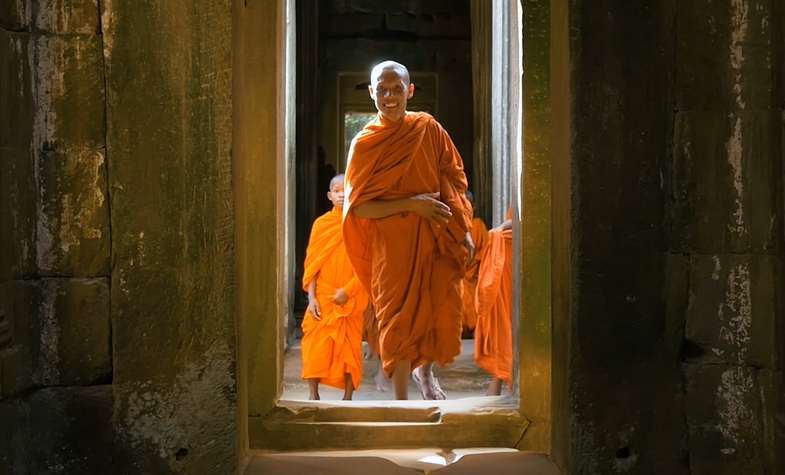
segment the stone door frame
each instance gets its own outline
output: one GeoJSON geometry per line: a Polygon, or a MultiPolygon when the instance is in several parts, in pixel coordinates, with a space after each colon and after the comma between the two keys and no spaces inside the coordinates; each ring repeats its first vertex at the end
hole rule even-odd
{"type": "MultiPolygon", "coordinates": [[[[522,161],[513,159],[509,177],[516,233],[515,288],[521,289],[513,303],[518,344],[513,398],[501,398],[492,406],[480,401],[449,401],[438,404],[422,401],[342,404],[338,402],[304,403],[281,400],[282,356],[293,291],[294,183],[294,0],[278,0],[274,26],[277,30],[275,124],[277,128],[275,196],[275,268],[267,270],[276,288],[276,301],[265,304],[274,315],[238,308],[238,336],[239,437],[242,447],[265,450],[292,450],[418,446],[462,447],[477,446],[513,447],[550,453],[552,443],[552,362],[563,361],[556,354],[561,341],[552,336],[551,283],[566,277],[551,275],[557,268],[557,253],[552,252],[552,236],[560,231],[552,216],[566,220],[569,215],[552,209],[551,164],[551,82],[551,3],[532,0],[494,0],[495,25],[518,34],[500,42],[508,50],[507,62],[494,72],[496,77],[510,82],[502,95],[495,94],[496,112],[505,122],[505,129],[494,136],[503,141],[506,157],[522,156],[522,161]],[[522,134],[509,133],[522,124],[522,134]],[[521,65],[527,74],[521,76],[521,65]]],[[[245,245],[238,236],[238,248],[245,245]]],[[[566,20],[566,9],[559,9],[566,20]]]]}

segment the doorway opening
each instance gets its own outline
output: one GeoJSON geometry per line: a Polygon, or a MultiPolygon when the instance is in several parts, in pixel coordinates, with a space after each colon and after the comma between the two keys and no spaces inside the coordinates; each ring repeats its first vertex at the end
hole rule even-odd
{"type": "MultiPolygon", "coordinates": [[[[246,125],[260,131],[264,126],[275,132],[273,141],[264,141],[262,153],[238,143],[235,174],[244,180],[238,212],[238,243],[240,370],[242,411],[239,426],[247,431],[250,448],[310,448],[340,442],[350,447],[406,443],[421,447],[429,441],[449,441],[457,447],[477,445],[518,446],[532,421],[549,428],[550,354],[550,307],[546,305],[535,314],[522,311],[521,298],[529,284],[545,299],[541,289],[549,289],[547,268],[522,265],[530,235],[544,251],[545,262],[550,262],[548,218],[521,227],[528,187],[537,186],[543,200],[540,213],[551,206],[543,190],[551,177],[535,177],[523,187],[525,158],[522,149],[522,20],[520,3],[514,0],[472,1],[468,3],[470,28],[468,48],[471,70],[461,75],[474,91],[448,103],[471,116],[470,142],[461,148],[453,131],[446,127],[463,154],[472,158],[469,180],[478,199],[479,214],[491,225],[497,224],[508,206],[512,209],[515,233],[512,307],[515,369],[511,395],[492,401],[484,400],[468,405],[455,402],[414,401],[379,404],[375,401],[313,404],[285,398],[285,353],[296,343],[297,267],[302,261],[296,242],[307,237],[307,229],[318,212],[318,202],[303,199],[299,194],[311,189],[321,196],[318,180],[330,179],[329,160],[336,172],[346,163],[341,161],[348,133],[346,117],[360,122],[369,111],[353,107],[351,99],[341,104],[338,84],[343,76],[350,90],[363,81],[354,65],[335,67],[335,100],[326,119],[305,106],[309,100],[320,103],[318,83],[308,91],[295,78],[307,64],[318,64],[318,49],[298,56],[296,44],[319,40],[304,34],[308,31],[319,33],[320,15],[304,15],[299,23],[295,0],[278,0],[276,17],[270,19],[259,12],[255,18],[242,18],[237,34],[241,38],[266,20],[275,33],[273,49],[265,50],[265,56],[235,71],[235,91],[259,102],[241,101],[234,119],[243,125],[235,132],[241,136],[246,125]],[[264,73],[258,64],[274,64],[278,87],[273,91],[250,92],[255,74],[264,73]],[[548,345],[518,346],[518,336],[529,333],[547,336],[548,345]],[[313,124],[322,119],[334,122],[325,132],[313,124]],[[254,180],[272,190],[259,193],[254,180]],[[477,31],[486,33],[485,44],[479,44],[477,31]],[[305,22],[315,22],[309,29],[296,30],[305,22]],[[262,178],[259,168],[276,174],[262,178]],[[395,420],[396,430],[382,425],[395,420]],[[533,410],[526,409],[526,401],[534,401],[533,410]],[[522,277],[521,267],[533,278],[522,277]],[[327,436],[332,431],[343,434],[337,437],[327,436]],[[320,134],[331,138],[318,142],[320,134]],[[484,56],[474,50],[484,47],[484,56]],[[478,158],[484,148],[485,159],[478,158]]],[[[445,97],[441,71],[414,65],[410,69],[424,78],[433,77],[434,95],[429,106],[437,117],[448,114],[439,98],[445,97]]],[[[241,63],[258,42],[249,41],[235,53],[241,63]]]]}
{"type": "MultiPolygon", "coordinates": [[[[329,181],[336,173],[344,173],[351,140],[377,113],[368,92],[370,68],[381,60],[391,59],[408,66],[415,91],[407,106],[408,110],[429,112],[444,126],[461,154],[470,186],[475,196],[485,199],[490,187],[480,185],[473,175],[474,163],[482,159],[485,168],[491,169],[491,158],[484,149],[481,157],[476,158],[472,69],[491,63],[472,53],[472,17],[470,0],[436,3],[421,0],[404,4],[385,2],[327,2],[311,0],[295,0],[296,31],[295,56],[297,65],[296,78],[297,141],[295,155],[297,186],[295,210],[295,250],[294,306],[287,333],[282,400],[303,400],[308,398],[308,382],[301,378],[301,327],[307,305],[307,296],[301,287],[305,255],[312,223],[333,207],[326,196],[329,181]]],[[[436,371],[441,385],[450,399],[484,395],[487,378],[473,361],[473,322],[465,328],[462,352],[454,364],[436,371]]],[[[364,341],[363,379],[354,396],[355,400],[392,400],[392,384],[381,375],[378,363],[364,341]]],[[[321,400],[340,400],[344,391],[321,385],[321,400]]],[[[490,226],[497,225],[488,221],[489,211],[479,207],[476,214],[490,226]]],[[[409,399],[421,398],[413,381],[409,389],[409,399]]],[[[490,33],[492,25],[482,25],[480,34],[490,33]]]]}

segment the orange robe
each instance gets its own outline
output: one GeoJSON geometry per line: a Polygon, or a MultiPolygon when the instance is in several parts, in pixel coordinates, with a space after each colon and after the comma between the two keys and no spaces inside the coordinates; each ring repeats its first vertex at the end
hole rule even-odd
{"type": "Polygon", "coordinates": [[[346,248],[358,277],[371,296],[378,325],[380,354],[384,370],[389,376],[399,361],[410,360],[413,368],[430,361],[443,365],[451,362],[460,352],[462,307],[460,284],[467,252],[463,242],[471,224],[471,207],[464,195],[467,184],[460,155],[446,132],[429,114],[418,112],[409,112],[401,121],[391,122],[379,115],[358,134],[351,146],[345,181],[346,200],[343,231],[346,248]],[[412,213],[401,213],[378,219],[359,218],[352,211],[358,206],[372,200],[394,200],[439,191],[441,200],[449,206],[453,215],[446,225],[437,225],[412,213]]]}
{"type": "Polygon", "coordinates": [[[303,337],[301,342],[302,354],[302,379],[318,378],[321,383],[342,389],[345,385],[345,373],[350,373],[355,390],[360,385],[362,372],[362,348],[363,314],[368,304],[368,297],[354,273],[343,243],[341,230],[342,214],[338,207],[316,219],[313,225],[304,264],[303,288],[307,290],[311,281],[316,278],[316,294],[321,310],[321,320],[316,320],[308,310],[302,322],[303,337]],[[340,305],[333,303],[333,296],[338,288],[343,288],[349,298],[345,304],[340,305]]]}
{"type": "Polygon", "coordinates": [[[475,245],[475,254],[473,260],[467,267],[466,273],[463,277],[461,293],[462,293],[463,311],[463,327],[471,330],[475,328],[477,318],[475,304],[475,297],[478,273],[480,264],[480,260],[488,237],[488,231],[486,226],[481,218],[475,217],[472,221],[472,225],[471,232],[473,241],[475,245]]]}
{"type": "Polygon", "coordinates": [[[477,323],[474,334],[475,342],[475,360],[478,365],[496,378],[504,380],[509,386],[511,382],[512,368],[512,329],[511,312],[512,280],[512,230],[494,230],[489,231],[488,242],[481,260],[477,284],[476,299],[477,323]]]}
{"type": "Polygon", "coordinates": [[[380,355],[379,342],[379,333],[377,320],[373,312],[366,312],[364,316],[364,325],[363,338],[369,347],[371,356],[374,357],[380,355]]]}

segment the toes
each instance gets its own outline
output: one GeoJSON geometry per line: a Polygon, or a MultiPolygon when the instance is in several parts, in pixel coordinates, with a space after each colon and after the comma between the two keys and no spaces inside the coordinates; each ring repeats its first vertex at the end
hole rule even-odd
{"type": "Polygon", "coordinates": [[[432,380],[436,396],[436,399],[441,400],[445,400],[447,399],[446,394],[440,386],[438,379],[434,376],[432,376],[432,380]]]}

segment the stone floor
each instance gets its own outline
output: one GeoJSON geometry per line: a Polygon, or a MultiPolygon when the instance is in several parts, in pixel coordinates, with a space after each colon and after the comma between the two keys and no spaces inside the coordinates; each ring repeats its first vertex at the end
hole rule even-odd
{"type": "MultiPolygon", "coordinates": [[[[461,354],[454,363],[444,368],[436,368],[436,373],[441,386],[450,400],[471,397],[483,396],[490,377],[474,363],[473,354],[474,340],[462,340],[462,350],[461,354]]],[[[301,379],[301,360],[299,343],[288,349],[285,355],[284,366],[284,379],[282,399],[289,400],[297,400],[308,399],[308,384],[301,379]]],[[[393,398],[391,388],[384,392],[377,391],[373,379],[377,369],[377,362],[373,360],[365,360],[364,365],[362,382],[359,389],[354,393],[354,400],[388,400],[393,398]]],[[[344,391],[325,386],[320,386],[320,395],[323,400],[339,400],[344,391]]],[[[415,400],[422,399],[415,384],[410,382],[409,389],[409,398],[415,400]]]]}
{"type": "MultiPolygon", "coordinates": [[[[439,449],[422,448],[392,450],[384,449],[344,451],[295,452],[281,453],[255,453],[246,468],[244,475],[271,474],[338,474],[345,475],[364,474],[385,475],[434,473],[440,475],[465,475],[483,473],[498,475],[517,474],[556,475],[560,473],[545,455],[523,452],[507,448],[472,448],[458,449],[445,453],[439,449]]],[[[456,399],[483,397],[490,377],[475,365],[473,358],[474,340],[462,340],[462,354],[447,368],[437,368],[436,372],[441,385],[454,405],[465,403],[456,399]]],[[[284,386],[282,400],[305,400],[308,395],[308,385],[300,378],[301,366],[300,346],[296,344],[286,352],[284,363],[284,386]]],[[[365,360],[361,387],[355,392],[354,399],[360,401],[378,401],[389,400],[393,397],[390,389],[384,392],[377,391],[373,380],[377,367],[376,360],[365,360]]],[[[343,391],[323,386],[319,389],[322,400],[340,400],[343,391]]],[[[422,399],[414,383],[409,384],[409,397],[414,401],[422,399]]]]}
{"type": "Polygon", "coordinates": [[[445,453],[437,449],[424,448],[409,450],[376,450],[272,454],[256,454],[247,465],[244,475],[274,474],[279,475],[297,474],[322,475],[338,474],[343,475],[410,475],[434,473],[440,475],[472,475],[486,473],[497,475],[557,475],[561,472],[547,457],[541,454],[517,451],[513,449],[493,448],[458,449],[445,453]]]}

